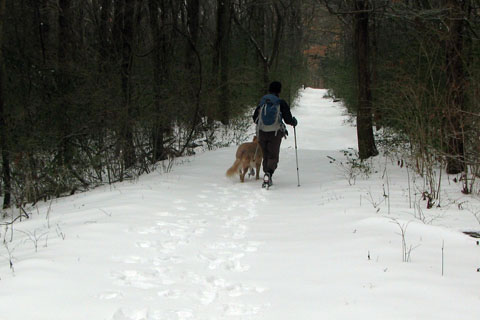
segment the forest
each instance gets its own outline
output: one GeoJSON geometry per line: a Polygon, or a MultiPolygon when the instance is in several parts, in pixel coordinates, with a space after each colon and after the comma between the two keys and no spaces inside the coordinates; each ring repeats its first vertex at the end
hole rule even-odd
{"type": "Polygon", "coordinates": [[[1,191],[4,209],[85,190],[98,185],[131,179],[177,157],[192,154],[200,143],[211,149],[223,146],[219,136],[225,131],[242,132],[252,121],[246,115],[258,101],[272,79],[283,82],[282,97],[292,104],[300,86],[326,87],[333,99],[341,99],[357,123],[358,161],[365,161],[381,152],[388,153],[427,178],[432,199],[438,196],[436,169],[441,168],[449,174],[459,174],[465,194],[474,192],[474,180],[480,173],[479,99],[480,53],[480,2],[473,0],[351,0],[0,0],[0,111],[1,191]]]}

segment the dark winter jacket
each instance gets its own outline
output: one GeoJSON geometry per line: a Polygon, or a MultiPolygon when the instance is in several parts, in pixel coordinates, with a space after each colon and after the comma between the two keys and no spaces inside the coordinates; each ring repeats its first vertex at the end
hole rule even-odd
{"type": "MultiPolygon", "coordinates": [[[[282,117],[283,121],[287,124],[292,125],[294,124],[293,118],[289,106],[284,99],[280,99],[280,110],[282,117]]],[[[259,112],[261,107],[260,103],[255,110],[255,111],[252,118],[254,122],[257,123],[258,121],[259,112]]],[[[263,99],[262,97],[261,102],[263,99]]]]}

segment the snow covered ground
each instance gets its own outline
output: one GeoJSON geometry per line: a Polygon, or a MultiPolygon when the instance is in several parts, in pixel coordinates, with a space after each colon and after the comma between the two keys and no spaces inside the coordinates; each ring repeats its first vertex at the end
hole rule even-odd
{"type": "Polygon", "coordinates": [[[279,167],[274,177],[275,187],[271,190],[260,189],[261,182],[250,179],[243,183],[225,177],[225,171],[234,162],[235,146],[186,158],[169,173],[154,172],[135,181],[121,183],[39,205],[30,219],[15,224],[13,234],[1,227],[0,266],[0,320],[48,320],[255,319],[477,319],[480,312],[480,246],[462,231],[480,230],[480,225],[474,215],[480,208],[477,201],[460,193],[460,186],[446,179],[443,185],[442,207],[427,210],[417,194],[410,202],[406,170],[380,156],[374,162],[376,170],[368,180],[358,178],[353,186],[349,184],[341,167],[330,163],[329,156],[340,160],[343,154],[339,150],[356,146],[356,129],[345,124],[342,105],[323,98],[325,91],[308,88],[301,92],[297,107],[293,111],[299,122],[297,133],[300,184],[298,188],[293,133],[282,144],[279,167]],[[410,262],[403,263],[402,228],[410,262]],[[416,200],[421,209],[410,205],[416,200]],[[444,254],[442,275],[442,246],[444,254]],[[382,195],[388,191],[388,200],[382,195]]]}

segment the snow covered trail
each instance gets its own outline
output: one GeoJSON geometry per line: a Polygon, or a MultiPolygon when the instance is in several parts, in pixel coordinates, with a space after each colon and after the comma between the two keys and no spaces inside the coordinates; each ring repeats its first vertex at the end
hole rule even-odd
{"type": "MultiPolygon", "coordinates": [[[[187,319],[193,318],[214,319],[229,315],[255,314],[255,309],[236,303],[236,297],[263,291],[263,287],[229,278],[229,274],[247,272],[250,266],[241,261],[245,255],[255,252],[260,244],[249,240],[246,235],[248,222],[257,216],[255,205],[264,197],[251,195],[250,189],[218,183],[218,179],[173,174],[164,176],[153,175],[135,183],[117,185],[110,190],[97,190],[92,193],[61,200],[52,206],[50,223],[52,231],[37,220],[34,230],[49,232],[50,241],[45,237],[39,240],[41,248],[34,255],[30,244],[22,243],[22,256],[16,256],[14,277],[2,267],[1,310],[6,319],[187,319]],[[58,240],[55,230],[65,235],[65,240],[58,240]],[[29,308],[18,308],[19,299],[29,308]]],[[[29,222],[19,225],[18,229],[28,229],[29,222]]]]}
{"type": "MultiPolygon", "coordinates": [[[[380,172],[350,187],[340,169],[329,163],[327,156],[341,157],[338,150],[356,146],[356,128],[344,124],[345,118],[341,105],[322,98],[325,90],[302,90],[298,106],[292,112],[298,119],[297,137],[301,187],[298,187],[293,132],[283,141],[279,165],[272,190],[261,189],[261,182],[250,178],[244,183],[225,177],[225,171],[233,163],[236,147],[226,148],[188,158],[169,173],[154,172],[134,182],[125,182],[43,204],[29,220],[16,224],[11,242],[11,230],[1,229],[1,237],[8,240],[0,249],[0,320],[84,320],[273,319],[469,319],[480,313],[480,275],[474,271],[480,264],[480,248],[475,246],[475,241],[459,231],[480,229],[472,214],[455,208],[461,200],[455,183],[449,186],[455,198],[450,207],[424,213],[423,222],[415,218],[406,194],[407,177],[402,169],[389,164],[391,211],[387,209],[380,172]],[[400,228],[408,223],[406,242],[414,248],[409,263],[402,262],[400,228]],[[445,243],[445,275],[440,273],[440,250],[445,243]],[[433,217],[438,218],[431,223],[423,223],[433,217]],[[14,271],[8,266],[12,260],[14,271]]],[[[386,161],[379,158],[376,162],[378,166],[386,161]]]]}

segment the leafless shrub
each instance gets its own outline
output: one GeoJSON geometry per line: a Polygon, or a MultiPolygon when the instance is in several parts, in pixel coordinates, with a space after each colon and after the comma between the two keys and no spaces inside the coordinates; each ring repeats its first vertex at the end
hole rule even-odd
{"type": "Polygon", "coordinates": [[[402,261],[405,262],[410,262],[411,260],[411,252],[419,246],[415,246],[407,244],[406,237],[407,230],[410,223],[410,221],[405,223],[400,223],[397,219],[391,218],[392,223],[394,223],[399,227],[400,231],[401,240],[402,254],[402,261]]]}
{"type": "Polygon", "coordinates": [[[48,231],[43,231],[39,229],[35,229],[33,232],[29,231],[16,230],[19,232],[26,235],[27,237],[26,241],[30,241],[34,245],[35,251],[36,252],[38,252],[38,248],[39,242],[43,237],[47,236],[47,240],[48,238],[48,231]]]}

